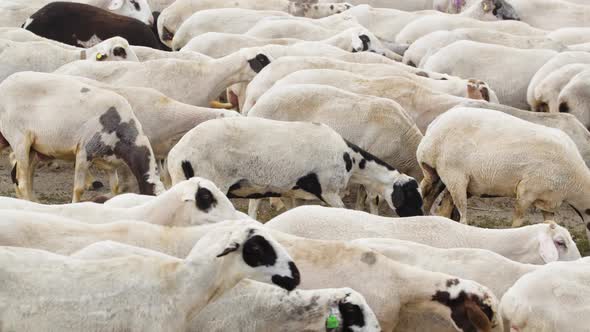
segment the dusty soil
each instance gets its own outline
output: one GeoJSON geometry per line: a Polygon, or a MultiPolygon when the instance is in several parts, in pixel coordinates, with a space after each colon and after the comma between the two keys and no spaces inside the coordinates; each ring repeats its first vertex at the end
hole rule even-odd
{"type": "MultiPolygon", "coordinates": [[[[43,167],[37,170],[34,180],[35,191],[39,200],[44,203],[68,203],[71,199],[73,180],[73,163],[59,162],[60,168],[43,167]]],[[[496,228],[507,228],[511,223],[511,217],[513,206],[512,199],[500,198],[470,198],[469,203],[470,222],[481,227],[496,228]]],[[[570,231],[584,257],[590,255],[590,246],[585,231],[585,227],[576,213],[569,206],[564,205],[556,215],[555,219],[560,225],[564,225],[570,231]]],[[[14,191],[10,176],[11,170],[6,153],[1,153],[0,158],[0,195],[14,197],[14,191]]],[[[260,206],[258,219],[265,222],[284,211],[274,211],[265,200],[260,206]]],[[[541,212],[531,209],[527,217],[527,223],[537,223],[543,221],[541,212]]],[[[84,196],[85,200],[109,192],[106,187],[96,191],[87,191],[84,196]]],[[[241,200],[233,200],[236,207],[242,211],[247,212],[248,201],[241,200]]],[[[100,180],[108,187],[108,181],[104,174],[95,172],[100,180]]],[[[345,202],[349,207],[353,206],[353,197],[348,197],[345,202]]],[[[386,206],[381,211],[383,215],[393,215],[386,206]]]]}

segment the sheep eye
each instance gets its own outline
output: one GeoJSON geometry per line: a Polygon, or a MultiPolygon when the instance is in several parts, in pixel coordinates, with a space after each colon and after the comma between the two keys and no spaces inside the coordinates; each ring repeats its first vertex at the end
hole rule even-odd
{"type": "Polygon", "coordinates": [[[557,240],[556,239],[555,244],[560,247],[567,248],[567,247],[566,243],[562,240],[557,240]]]}

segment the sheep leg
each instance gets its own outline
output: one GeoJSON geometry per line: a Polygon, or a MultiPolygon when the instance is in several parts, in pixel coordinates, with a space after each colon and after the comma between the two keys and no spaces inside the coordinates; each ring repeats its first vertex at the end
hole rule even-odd
{"type": "Polygon", "coordinates": [[[287,200],[289,198],[272,197],[270,198],[269,199],[270,205],[275,211],[279,211],[280,210],[286,206],[283,202],[283,199],[287,200]]]}
{"type": "Polygon", "coordinates": [[[355,210],[363,211],[365,207],[365,202],[367,198],[367,193],[365,189],[362,185],[359,185],[357,189],[357,194],[355,206],[355,210]]]}
{"type": "Polygon", "coordinates": [[[259,199],[250,199],[249,202],[248,211],[248,215],[252,218],[256,220],[258,208],[261,200],[259,199]]]}
{"type": "Polygon", "coordinates": [[[90,165],[86,158],[86,154],[81,152],[77,153],[75,165],[74,184],[72,200],[72,204],[73,203],[79,202],[85,190],[85,185],[88,169],[90,165]]]}
{"type": "Polygon", "coordinates": [[[172,182],[170,174],[167,167],[167,159],[161,159],[163,160],[158,160],[158,165],[160,172],[161,180],[166,188],[170,188],[172,186],[172,182]]]}
{"type": "Polygon", "coordinates": [[[15,184],[17,196],[22,199],[33,200],[34,198],[32,194],[32,188],[29,183],[29,174],[31,174],[30,169],[32,166],[31,158],[35,158],[31,151],[30,139],[26,136],[21,138],[21,144],[15,146],[13,149],[15,161],[15,172],[16,170],[15,178],[16,182],[15,184]]]}
{"type": "Polygon", "coordinates": [[[532,200],[527,200],[518,198],[516,201],[515,206],[515,210],[514,210],[512,226],[513,228],[522,226],[524,217],[524,215],[529,207],[531,206],[532,202],[532,200]]]}
{"type": "Polygon", "coordinates": [[[553,212],[543,210],[541,211],[543,216],[544,221],[554,220],[555,213],[553,212]]]}
{"type": "Polygon", "coordinates": [[[455,207],[451,196],[449,190],[445,189],[442,195],[443,195],[439,206],[436,215],[441,216],[448,218],[451,218],[452,212],[454,208],[455,207]]]}
{"type": "Polygon", "coordinates": [[[381,203],[379,195],[372,195],[369,200],[369,209],[370,213],[375,215],[379,215],[380,203],[381,203]]]}
{"type": "Polygon", "coordinates": [[[116,168],[112,168],[114,169],[109,170],[109,183],[111,192],[113,195],[117,195],[121,192],[120,187],[120,183],[118,173],[118,169],[116,168]]]}
{"type": "Polygon", "coordinates": [[[420,184],[420,188],[423,198],[423,209],[426,214],[430,214],[433,205],[439,195],[444,189],[445,185],[438,174],[435,169],[426,164],[422,163],[420,166],[423,172],[424,176],[420,184]]]}
{"type": "Polygon", "coordinates": [[[326,193],[321,195],[323,199],[329,206],[339,208],[344,208],[345,206],[341,198],[338,194],[339,193],[326,193]]]}
{"type": "Polygon", "coordinates": [[[444,181],[442,182],[447,183],[447,187],[450,193],[453,202],[459,212],[460,216],[460,222],[464,224],[468,224],[467,215],[467,193],[468,181],[463,175],[459,175],[451,178],[455,181],[444,181]]]}

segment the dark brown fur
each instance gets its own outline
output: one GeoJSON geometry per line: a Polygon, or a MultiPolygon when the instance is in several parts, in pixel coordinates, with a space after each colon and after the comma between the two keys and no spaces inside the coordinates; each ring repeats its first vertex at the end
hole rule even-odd
{"type": "Polygon", "coordinates": [[[94,35],[103,40],[117,36],[123,37],[132,45],[145,46],[160,49],[160,42],[149,26],[138,20],[126,16],[118,15],[100,8],[80,3],[52,2],[40,9],[31,16],[32,22],[25,28],[38,35],[67,44],[80,47],[77,40],[87,41],[94,35]]]}

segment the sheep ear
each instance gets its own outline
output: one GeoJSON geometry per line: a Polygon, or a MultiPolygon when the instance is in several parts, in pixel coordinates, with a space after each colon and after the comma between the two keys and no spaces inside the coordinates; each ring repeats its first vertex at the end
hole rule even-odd
{"type": "Polygon", "coordinates": [[[123,5],[124,4],[124,0],[111,0],[111,2],[108,7],[108,10],[116,10],[120,9],[123,5]]]}
{"type": "Polygon", "coordinates": [[[539,248],[539,253],[544,262],[547,263],[553,262],[558,260],[559,255],[557,249],[551,236],[548,232],[544,232],[538,236],[539,248]]]}
{"type": "Polygon", "coordinates": [[[217,255],[216,257],[222,257],[230,253],[238,250],[240,246],[239,244],[234,242],[229,247],[225,248],[223,252],[217,255]]]}

